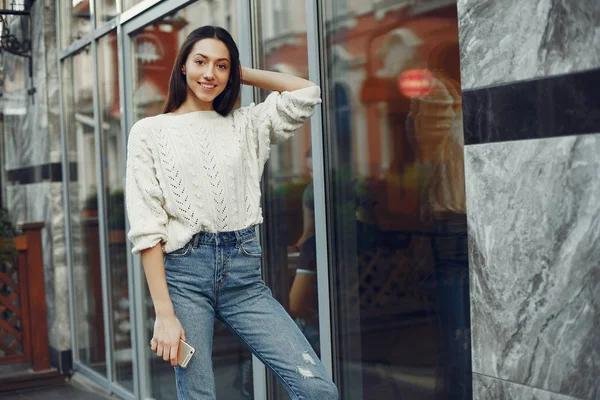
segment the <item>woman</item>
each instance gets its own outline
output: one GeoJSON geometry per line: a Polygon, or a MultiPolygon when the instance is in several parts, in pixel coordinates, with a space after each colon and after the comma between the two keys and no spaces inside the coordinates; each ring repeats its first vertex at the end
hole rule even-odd
{"type": "Polygon", "coordinates": [[[214,317],[219,319],[269,368],[287,389],[292,399],[338,399],[337,390],[310,345],[261,279],[260,267],[261,249],[254,226],[262,222],[259,184],[271,143],[289,138],[313,112],[314,106],[320,102],[320,89],[311,82],[294,76],[240,67],[237,47],[228,32],[221,28],[206,26],[193,31],[186,39],[175,61],[163,114],[141,120],[134,125],[129,135],[126,186],[127,208],[131,229],[128,235],[133,244],[133,253],[140,253],[156,315],[151,347],[156,354],[175,366],[178,399],[215,399],[215,389],[211,356],[214,317]],[[240,83],[275,91],[262,103],[232,111],[240,93],[240,83]],[[186,369],[177,366],[176,356],[180,337],[194,347],[196,352],[186,369]]]}

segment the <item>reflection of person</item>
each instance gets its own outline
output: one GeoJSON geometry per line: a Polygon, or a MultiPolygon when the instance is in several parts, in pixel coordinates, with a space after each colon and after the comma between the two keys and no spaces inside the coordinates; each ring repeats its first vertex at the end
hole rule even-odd
{"type": "MultiPolygon", "coordinates": [[[[299,253],[299,259],[296,271],[290,290],[289,297],[290,313],[312,346],[316,353],[320,355],[320,348],[318,326],[317,282],[316,275],[317,266],[316,257],[316,249],[314,203],[314,189],[312,180],[304,190],[302,200],[303,232],[294,247],[299,253]]],[[[309,172],[312,177],[312,154],[310,149],[305,156],[309,172]]]]}
{"type": "MultiPolygon", "coordinates": [[[[319,355],[320,345],[318,317],[317,262],[316,253],[314,195],[314,188],[312,180],[305,188],[302,198],[303,232],[293,247],[300,253],[296,271],[289,294],[290,313],[315,350],[319,355]]],[[[355,211],[356,220],[357,248],[359,254],[374,248],[380,236],[372,214],[373,201],[368,190],[368,182],[360,180],[351,180],[351,190],[355,196],[355,201],[351,201],[350,208],[355,211]]],[[[310,149],[305,156],[310,175],[312,176],[312,154],[310,149]]]]}
{"type": "Polygon", "coordinates": [[[317,354],[320,354],[320,347],[318,325],[318,303],[317,284],[316,240],[314,235],[305,240],[299,248],[299,257],[298,266],[291,286],[289,295],[290,313],[317,354]]]}
{"type": "Polygon", "coordinates": [[[197,350],[187,368],[175,367],[178,398],[215,399],[215,388],[211,356],[214,317],[219,319],[242,340],[247,347],[273,371],[294,398],[337,399],[337,390],[312,348],[284,309],[273,297],[261,279],[260,268],[261,248],[255,233],[255,225],[262,221],[260,206],[260,180],[271,142],[287,139],[312,114],[314,106],[320,102],[320,89],[310,82],[293,76],[240,67],[237,47],[230,35],[221,28],[206,26],[193,31],[186,39],[176,59],[170,80],[168,97],[163,114],[141,120],[134,125],[129,136],[126,191],[127,209],[131,225],[129,236],[135,253],[141,253],[143,266],[156,312],[156,317],[151,347],[161,357],[175,366],[179,339],[184,339],[197,350]],[[275,91],[262,103],[232,111],[240,92],[240,83],[275,91]]]}
{"type": "Polygon", "coordinates": [[[428,173],[424,174],[427,178],[421,187],[421,219],[433,231],[432,242],[435,263],[436,299],[439,327],[438,332],[437,391],[442,398],[471,399],[470,380],[470,335],[467,240],[462,121],[461,114],[461,98],[458,83],[438,73],[432,81],[432,88],[425,96],[412,99],[410,113],[407,120],[407,132],[413,146],[419,166],[428,173]]]}
{"type": "MultiPolygon", "coordinates": [[[[314,191],[313,182],[311,181],[306,187],[303,192],[302,201],[302,207],[303,229],[301,237],[297,241],[294,247],[298,250],[307,239],[315,235],[314,203],[314,191]]],[[[312,149],[309,149],[306,154],[306,163],[309,173],[312,179],[312,149]]]]}

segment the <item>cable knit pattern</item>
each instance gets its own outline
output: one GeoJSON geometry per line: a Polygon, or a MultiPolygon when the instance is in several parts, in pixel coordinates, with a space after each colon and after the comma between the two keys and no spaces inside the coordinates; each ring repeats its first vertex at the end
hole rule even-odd
{"type": "Polygon", "coordinates": [[[131,229],[127,235],[133,244],[132,252],[136,254],[161,242],[164,252],[170,252],[182,247],[198,232],[217,232],[238,230],[262,223],[260,181],[270,150],[270,144],[288,139],[313,114],[314,108],[320,101],[320,87],[313,86],[291,92],[271,93],[263,103],[241,108],[224,117],[213,111],[198,111],[180,115],[164,114],[139,120],[132,128],[128,140],[126,182],[126,206],[131,229]]]}

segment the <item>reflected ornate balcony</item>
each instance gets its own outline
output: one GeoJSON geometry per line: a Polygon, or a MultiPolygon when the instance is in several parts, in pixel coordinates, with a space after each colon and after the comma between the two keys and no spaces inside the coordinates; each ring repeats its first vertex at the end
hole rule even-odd
{"type": "Polygon", "coordinates": [[[0,14],[19,15],[29,15],[32,6],[35,0],[0,0],[0,14]]]}

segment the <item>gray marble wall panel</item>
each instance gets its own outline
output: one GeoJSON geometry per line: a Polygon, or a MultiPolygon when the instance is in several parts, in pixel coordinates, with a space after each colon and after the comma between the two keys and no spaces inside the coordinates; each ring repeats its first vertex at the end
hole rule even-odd
{"type": "Polygon", "coordinates": [[[462,80],[463,89],[472,89],[484,86],[551,75],[567,73],[600,67],[600,16],[600,0],[458,0],[462,80]]]}
{"type": "Polygon", "coordinates": [[[600,282],[600,152],[600,134],[592,135],[467,146],[465,150],[465,167],[470,247],[472,344],[474,372],[578,398],[589,399],[600,398],[600,282]]]}
{"type": "Polygon", "coordinates": [[[534,400],[575,400],[576,398],[546,391],[510,382],[500,380],[477,374],[473,374],[473,399],[480,400],[519,400],[523,399],[534,400]]]}

